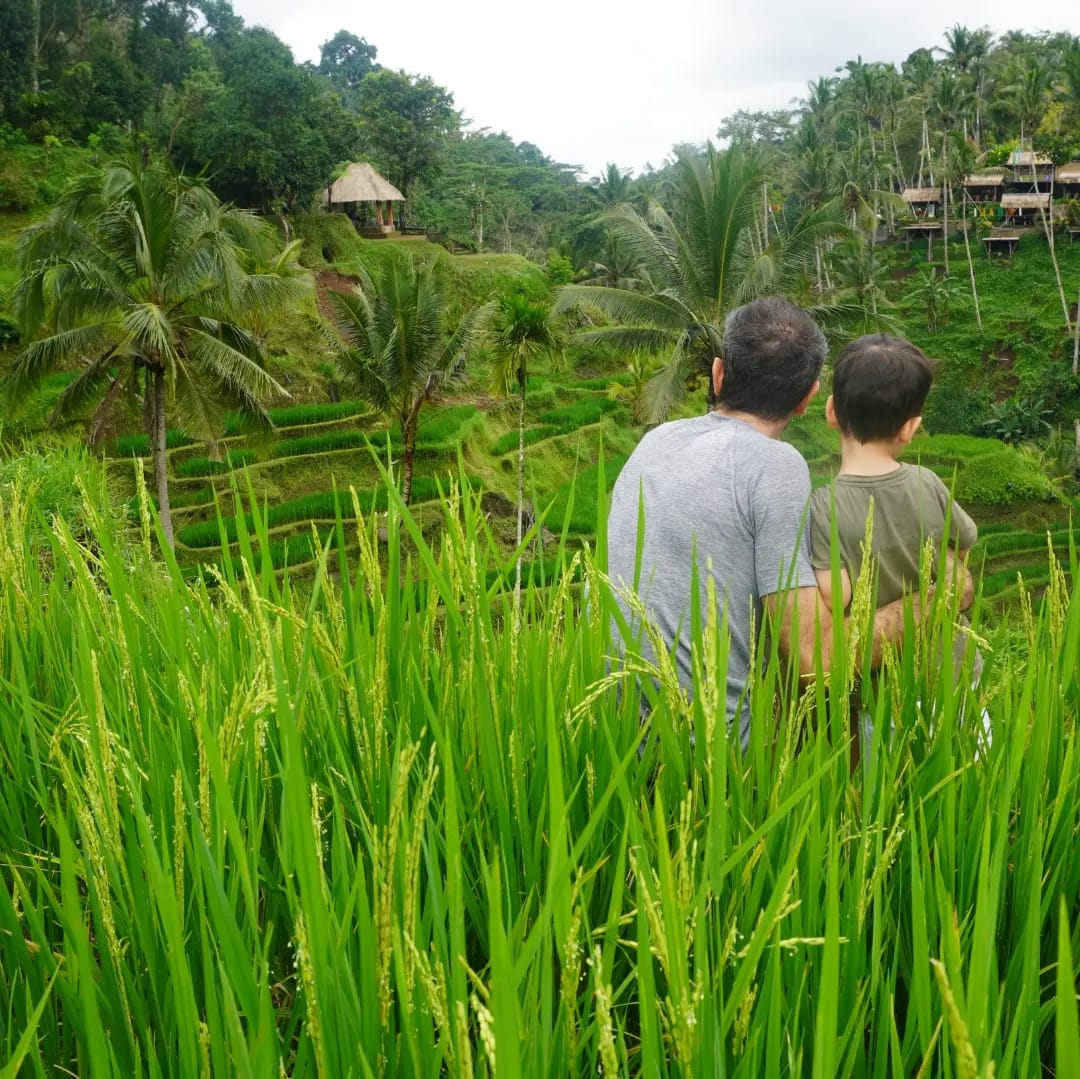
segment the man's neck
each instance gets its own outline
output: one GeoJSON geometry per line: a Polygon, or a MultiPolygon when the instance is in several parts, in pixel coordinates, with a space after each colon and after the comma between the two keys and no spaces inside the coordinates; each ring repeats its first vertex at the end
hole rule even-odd
{"type": "Polygon", "coordinates": [[[841,460],[840,475],[870,476],[886,475],[902,467],[897,459],[899,448],[892,440],[861,443],[851,437],[841,434],[841,460]]]}
{"type": "Polygon", "coordinates": [[[713,410],[718,414],[727,418],[739,420],[767,437],[778,440],[789,422],[789,419],[779,420],[769,420],[751,413],[727,409],[723,405],[719,405],[713,410]]]}

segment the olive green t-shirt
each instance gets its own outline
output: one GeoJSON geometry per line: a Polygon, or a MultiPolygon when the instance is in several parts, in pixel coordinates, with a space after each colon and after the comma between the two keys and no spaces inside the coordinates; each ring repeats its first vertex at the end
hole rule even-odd
{"type": "Polygon", "coordinates": [[[811,497],[811,561],[816,570],[830,568],[830,513],[834,499],[841,562],[854,586],[863,562],[862,547],[871,500],[874,506],[871,553],[878,566],[877,605],[883,606],[918,587],[921,552],[926,539],[931,538],[937,551],[944,539],[947,545],[962,549],[972,548],[977,538],[977,527],[969,515],[954,501],[942,480],[934,472],[917,465],[900,464],[895,471],[879,476],[838,475],[830,486],[815,490],[811,497]],[[949,520],[948,540],[945,532],[947,516],[949,520]]]}

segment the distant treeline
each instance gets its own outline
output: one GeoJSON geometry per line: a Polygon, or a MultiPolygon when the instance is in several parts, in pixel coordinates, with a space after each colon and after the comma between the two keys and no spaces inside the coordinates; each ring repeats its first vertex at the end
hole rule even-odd
{"type": "MultiPolygon", "coordinates": [[[[297,64],[287,46],[266,29],[246,26],[226,0],[6,0],[0,7],[0,151],[29,141],[47,147],[71,141],[98,154],[114,153],[134,142],[189,171],[206,170],[218,195],[238,204],[275,212],[307,210],[346,160],[369,160],[407,195],[406,216],[472,249],[519,252],[548,262],[555,275],[618,284],[634,277],[634,266],[594,219],[597,211],[618,203],[665,202],[670,160],[633,177],[614,165],[586,184],[575,165],[553,161],[539,147],[484,128],[465,130],[451,92],[425,76],[380,67],[375,45],[345,29],[323,44],[319,64],[297,64]]],[[[769,201],[812,206],[843,196],[854,215],[921,177],[950,178],[963,169],[1000,162],[1020,142],[1060,161],[1080,157],[1080,41],[1067,33],[994,33],[957,25],[944,32],[938,44],[917,49],[899,66],[855,58],[835,76],[817,78],[798,107],[767,112],[742,111],[719,121],[717,138],[752,144],[769,163],[769,201]]],[[[19,208],[15,184],[5,185],[0,161],[0,208],[19,208]]],[[[682,145],[673,154],[694,154],[699,147],[682,145]]]]}

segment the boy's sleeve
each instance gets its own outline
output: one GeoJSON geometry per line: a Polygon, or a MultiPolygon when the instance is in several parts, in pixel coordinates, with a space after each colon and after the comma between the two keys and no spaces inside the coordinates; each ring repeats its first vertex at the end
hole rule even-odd
{"type": "Polygon", "coordinates": [[[828,569],[831,565],[831,503],[830,496],[831,486],[816,489],[812,494],[810,501],[810,557],[814,569],[828,569]]]}

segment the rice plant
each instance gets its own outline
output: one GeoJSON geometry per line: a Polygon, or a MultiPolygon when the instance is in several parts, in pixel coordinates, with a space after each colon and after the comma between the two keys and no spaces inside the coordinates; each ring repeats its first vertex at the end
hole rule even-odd
{"type": "Polygon", "coordinates": [[[435,544],[388,487],[385,517],[366,514],[363,495],[335,501],[332,530],[304,587],[274,572],[268,518],[256,504],[236,522],[236,560],[187,581],[170,553],[159,561],[156,522],[143,491],[134,541],[115,532],[96,488],[82,491],[92,543],[55,517],[38,558],[33,489],[16,483],[0,505],[0,1063],[1,1074],[342,1075],[1016,1076],[1071,1073],[1078,1047],[1076,984],[1080,939],[1080,592],[1051,561],[1042,602],[1020,599],[1006,639],[972,612],[989,666],[977,690],[937,660],[954,636],[955,602],[942,588],[865,697],[874,730],[862,765],[849,766],[847,689],[856,666],[838,644],[832,677],[802,693],[775,661],[753,678],[751,744],[731,740],[724,718],[725,637],[713,613],[694,611],[696,688],[688,699],[663,656],[655,667],[615,658],[612,597],[602,558],[605,468],[594,477],[599,550],[559,545],[554,562],[526,579],[518,632],[502,578],[487,575],[506,564],[472,495],[448,497],[435,544]],[[640,694],[653,705],[642,725],[640,694]]]}

